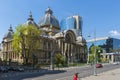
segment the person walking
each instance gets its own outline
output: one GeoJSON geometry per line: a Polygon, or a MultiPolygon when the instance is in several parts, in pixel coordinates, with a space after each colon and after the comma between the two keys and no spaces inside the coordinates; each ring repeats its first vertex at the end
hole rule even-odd
{"type": "Polygon", "coordinates": [[[73,77],[73,80],[78,80],[78,73],[75,73],[73,77]]]}

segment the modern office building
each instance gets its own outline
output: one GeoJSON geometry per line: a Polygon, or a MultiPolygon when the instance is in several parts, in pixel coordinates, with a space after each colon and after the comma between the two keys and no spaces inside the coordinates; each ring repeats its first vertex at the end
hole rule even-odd
{"type": "Polygon", "coordinates": [[[113,38],[109,37],[101,37],[103,38],[99,38],[88,40],[87,42],[88,50],[93,44],[100,47],[101,47],[102,50],[100,54],[101,54],[101,57],[109,59],[110,62],[120,61],[120,39],[113,38]]]}
{"type": "Polygon", "coordinates": [[[70,29],[74,31],[78,37],[79,36],[82,35],[82,18],[80,16],[76,15],[75,16],[71,16],[67,18],[62,20],[60,24],[61,28],[61,30],[70,30],[70,29]]]}
{"type": "MultiPolygon", "coordinates": [[[[65,23],[64,26],[60,26],[59,22],[55,17],[53,14],[53,11],[49,8],[47,8],[43,17],[41,17],[38,24],[35,23],[31,13],[30,13],[29,17],[25,23],[24,22],[23,26],[32,25],[36,26],[40,31],[41,29],[40,40],[40,45],[39,50],[34,53],[35,54],[31,53],[30,52],[31,56],[29,57],[34,57],[32,56],[33,54],[37,62],[36,61],[36,65],[41,64],[53,64],[52,60],[54,55],[59,53],[63,55],[65,59],[66,61],[67,59],[67,64],[76,62],[85,62],[87,59],[87,53],[86,40],[82,37],[82,33],[81,18],[78,16],[73,16],[73,18],[71,18],[75,20],[69,22],[69,19],[66,25],[65,23]],[[73,26],[70,25],[72,24],[73,26]],[[69,28],[66,28],[67,27],[69,28]]],[[[10,63],[11,62],[17,62],[22,64],[23,62],[24,64],[24,58],[20,53],[19,55],[14,52],[12,48],[12,43],[14,31],[12,30],[12,26],[10,26],[10,28],[3,38],[2,45],[2,47],[3,59],[10,63]]],[[[28,62],[33,63],[33,59],[29,58],[28,57],[28,62]]],[[[24,50],[27,51],[27,49],[24,50]]]]}
{"type": "Polygon", "coordinates": [[[87,43],[88,41],[87,46],[89,47],[93,44],[94,44],[102,48],[102,50],[105,50],[107,54],[108,53],[113,52],[119,50],[120,48],[120,39],[113,38],[109,37],[101,37],[103,38],[99,38],[88,40],[87,43]]]}

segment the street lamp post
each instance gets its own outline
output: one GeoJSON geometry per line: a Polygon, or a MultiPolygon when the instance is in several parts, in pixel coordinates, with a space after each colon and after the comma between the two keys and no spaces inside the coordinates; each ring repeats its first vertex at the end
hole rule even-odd
{"type": "Polygon", "coordinates": [[[96,45],[95,47],[96,39],[96,30],[94,33],[94,76],[98,75],[97,74],[96,69],[96,45]]]}
{"type": "Polygon", "coordinates": [[[51,54],[51,70],[54,70],[54,59],[53,61],[54,57],[55,48],[56,46],[55,47],[56,41],[56,39],[53,38],[53,44],[54,42],[53,48],[51,54]]]}
{"type": "Polygon", "coordinates": [[[65,49],[65,33],[63,29],[62,31],[62,35],[61,33],[62,37],[63,44],[62,46],[63,50],[62,48],[63,51],[64,57],[64,67],[66,64],[66,53],[64,47],[65,49]]]}
{"type": "MultiPolygon", "coordinates": [[[[94,70],[93,75],[97,76],[95,75],[97,75],[96,68],[96,45],[95,47],[96,39],[96,31],[94,31],[94,37],[93,41],[94,47],[94,62],[93,60],[94,64],[94,69],[93,72],[94,70]]],[[[89,47],[88,49],[88,55],[87,60],[87,64],[89,64],[89,47]]],[[[90,35],[87,36],[90,37],[90,35]]]]}
{"type": "Polygon", "coordinates": [[[94,75],[96,76],[97,75],[96,68],[96,46],[94,49],[94,75]]]}
{"type": "MultiPolygon", "coordinates": [[[[89,48],[88,46],[88,51],[87,60],[87,64],[89,64],[89,48]]],[[[87,36],[90,37],[90,35],[87,36]]]]}
{"type": "Polygon", "coordinates": [[[53,48],[53,51],[51,53],[51,70],[54,70],[53,58],[54,50],[53,48]]]}
{"type": "Polygon", "coordinates": [[[77,48],[77,41],[76,39],[75,46],[75,51],[77,58],[77,67],[78,65],[78,59],[77,48]]]}
{"type": "Polygon", "coordinates": [[[88,51],[87,60],[87,64],[89,64],[89,49],[88,47],[88,51]]]}

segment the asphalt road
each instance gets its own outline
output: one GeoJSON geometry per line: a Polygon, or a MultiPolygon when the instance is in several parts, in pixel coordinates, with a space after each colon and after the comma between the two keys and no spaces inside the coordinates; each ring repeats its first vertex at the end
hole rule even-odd
{"type": "MultiPolygon", "coordinates": [[[[93,66],[89,66],[91,65],[88,66],[71,68],[64,70],[53,70],[55,71],[47,70],[38,71],[28,72],[30,71],[22,72],[11,72],[2,74],[1,78],[0,79],[1,80],[73,80],[73,76],[75,72],[78,72],[79,74],[79,78],[87,77],[88,76],[93,75],[93,70],[94,70],[93,66]]],[[[108,65],[104,65],[103,68],[96,68],[96,72],[97,74],[103,72],[118,68],[120,68],[120,63],[119,65],[111,64],[106,64],[108,65]]]]}

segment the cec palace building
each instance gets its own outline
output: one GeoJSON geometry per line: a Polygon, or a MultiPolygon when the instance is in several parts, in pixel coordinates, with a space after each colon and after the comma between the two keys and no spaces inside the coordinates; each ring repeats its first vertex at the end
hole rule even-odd
{"type": "MultiPolygon", "coordinates": [[[[54,57],[54,55],[59,53],[67,60],[67,64],[78,62],[82,63],[87,61],[87,51],[86,40],[83,38],[82,33],[82,18],[78,15],[70,16],[64,19],[59,23],[59,22],[55,17],[53,14],[53,11],[49,8],[48,7],[45,11],[45,15],[42,17],[40,19],[38,25],[36,22],[35,23],[31,13],[30,14],[27,20],[23,25],[33,25],[37,27],[39,27],[37,28],[43,32],[41,33],[40,34],[40,45],[39,52],[32,53],[31,57],[32,56],[34,56],[34,58],[37,62],[36,65],[39,64],[51,64],[52,60],[52,57],[54,57]]],[[[23,58],[21,54],[15,54],[12,48],[12,43],[14,31],[13,30],[11,25],[7,33],[4,35],[2,43],[2,48],[3,60],[7,61],[7,64],[10,65],[10,63],[15,62],[19,63],[20,64],[24,63],[24,56],[23,58]]],[[[32,62],[32,60],[28,59],[28,61],[32,62]]]]}

